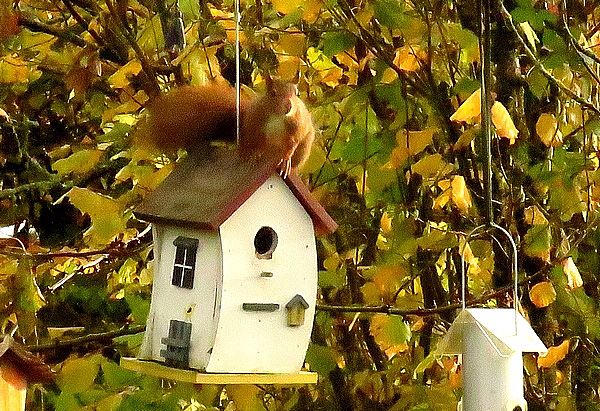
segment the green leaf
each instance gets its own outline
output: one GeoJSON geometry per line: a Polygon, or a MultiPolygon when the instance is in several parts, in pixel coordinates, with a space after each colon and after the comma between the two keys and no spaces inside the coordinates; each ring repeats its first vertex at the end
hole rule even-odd
{"type": "Polygon", "coordinates": [[[418,245],[422,248],[436,251],[441,251],[447,248],[452,247],[458,244],[458,241],[456,235],[448,231],[447,225],[443,223],[439,226],[433,222],[429,222],[422,237],[417,240],[418,245]]]}
{"type": "Polygon", "coordinates": [[[145,299],[139,294],[126,291],[125,294],[125,299],[131,311],[131,315],[134,319],[136,323],[141,324],[145,324],[150,308],[150,299],[145,299]]]}
{"type": "Polygon", "coordinates": [[[431,368],[435,363],[436,362],[436,358],[440,354],[435,351],[433,351],[420,362],[416,367],[414,371],[414,376],[421,374],[427,369],[431,368]]]}
{"type": "Polygon", "coordinates": [[[343,288],[346,284],[346,277],[345,270],[339,269],[337,270],[323,270],[319,271],[318,282],[319,287],[323,288],[328,287],[334,287],[339,289],[343,288]]]}
{"type": "Polygon", "coordinates": [[[328,375],[331,371],[335,369],[337,365],[332,347],[313,344],[310,344],[306,356],[306,362],[310,365],[310,369],[324,376],[328,375]]]}
{"type": "Polygon", "coordinates": [[[542,42],[544,46],[552,51],[561,53],[566,51],[566,45],[562,37],[561,37],[553,30],[546,28],[543,33],[542,42]]]}
{"type": "Polygon", "coordinates": [[[362,127],[356,127],[352,130],[350,139],[345,146],[342,155],[342,159],[351,163],[359,163],[377,153],[381,147],[381,143],[379,139],[373,138],[367,138],[365,131],[362,127]]]}
{"type": "Polygon", "coordinates": [[[376,86],[375,91],[378,98],[381,98],[388,102],[398,113],[398,115],[402,115],[406,108],[406,102],[402,96],[402,94],[398,92],[400,86],[401,86],[399,82],[395,82],[391,84],[380,84],[376,86]]]}
{"type": "Polygon", "coordinates": [[[328,32],[323,35],[323,52],[326,56],[330,57],[334,55],[347,50],[355,46],[356,41],[356,37],[350,33],[346,31],[334,31],[332,32],[328,32]]]}
{"type": "Polygon", "coordinates": [[[183,15],[184,23],[188,23],[192,21],[196,21],[198,19],[200,12],[200,2],[193,0],[178,0],[179,8],[183,15]]]}
{"type": "Polygon", "coordinates": [[[98,141],[102,142],[106,142],[123,141],[128,135],[132,131],[132,126],[121,122],[116,122],[111,129],[111,130],[100,136],[99,135],[98,141]]]}
{"type": "Polygon", "coordinates": [[[551,233],[550,226],[547,224],[533,225],[527,232],[524,237],[525,246],[528,251],[536,253],[549,251],[551,244],[551,233]]]}
{"type": "Polygon", "coordinates": [[[82,404],[86,405],[95,403],[106,396],[106,391],[99,389],[89,389],[89,390],[82,392],[77,393],[76,397],[82,404]]]}
{"type": "Polygon", "coordinates": [[[378,0],[374,2],[375,16],[382,24],[391,28],[402,28],[405,19],[403,15],[405,1],[391,0],[378,0]]]}
{"type": "Polygon", "coordinates": [[[530,72],[527,77],[527,83],[528,81],[530,91],[539,99],[541,99],[547,90],[548,86],[548,79],[543,75],[541,71],[534,67],[530,72]]]}
{"type": "Polygon", "coordinates": [[[515,22],[518,23],[528,22],[534,30],[539,31],[543,31],[545,22],[550,22],[552,23],[556,21],[556,17],[548,11],[544,10],[537,10],[531,7],[516,7],[511,13],[512,16],[515,22]]]}
{"type": "Polygon", "coordinates": [[[73,187],[66,195],[70,200],[73,205],[83,212],[88,214],[92,221],[91,226],[86,233],[86,239],[89,245],[104,245],[110,242],[115,236],[124,231],[126,227],[127,217],[124,213],[120,204],[111,198],[94,192],[85,188],[73,187]]]}
{"type": "Polygon", "coordinates": [[[77,411],[81,410],[81,404],[77,400],[74,395],[70,392],[63,392],[58,396],[53,399],[53,404],[56,410],[67,411],[77,411]]]}
{"type": "Polygon", "coordinates": [[[126,284],[131,282],[136,274],[139,263],[132,258],[128,258],[120,267],[118,273],[120,283],[126,284]]]}
{"type": "Polygon", "coordinates": [[[456,42],[461,48],[464,55],[464,62],[471,63],[479,58],[478,37],[471,31],[462,27],[459,23],[447,23],[445,26],[448,38],[456,42]]]}
{"type": "Polygon", "coordinates": [[[371,333],[379,345],[386,350],[395,346],[400,346],[405,345],[410,341],[412,334],[410,327],[400,316],[394,316],[383,314],[375,314],[371,320],[371,333]]]}
{"type": "Polygon", "coordinates": [[[104,380],[109,386],[117,388],[124,385],[134,385],[139,380],[139,376],[133,371],[127,370],[121,367],[117,364],[113,362],[106,359],[102,359],[101,367],[103,374],[104,380]]]}
{"type": "Polygon", "coordinates": [[[63,393],[81,393],[89,390],[93,385],[100,367],[98,357],[92,355],[91,357],[75,358],[68,359],[63,362],[61,369],[57,377],[57,382],[59,387],[63,393]]]}
{"type": "Polygon", "coordinates": [[[31,259],[27,257],[22,257],[19,260],[15,275],[15,282],[14,286],[17,291],[17,308],[25,312],[34,313],[44,306],[45,302],[34,276],[31,259]]]}
{"type": "Polygon", "coordinates": [[[108,396],[99,401],[96,405],[96,411],[117,411],[123,399],[123,395],[121,393],[117,393],[108,396]]]}
{"type": "Polygon", "coordinates": [[[90,149],[90,150],[85,149],[74,153],[67,158],[58,160],[52,164],[52,169],[57,172],[61,177],[72,173],[77,174],[85,174],[92,170],[101,157],[103,153],[101,150],[90,149]]]}
{"type": "MultiPolygon", "coordinates": [[[[370,167],[367,173],[367,185],[369,192],[365,194],[370,204],[374,204],[378,203],[384,194],[384,193],[398,189],[401,184],[398,177],[397,171],[384,168],[376,163],[371,167],[370,167]]],[[[395,191],[394,194],[400,195],[399,191],[395,191]]],[[[398,195],[394,199],[399,200],[398,195]]]]}

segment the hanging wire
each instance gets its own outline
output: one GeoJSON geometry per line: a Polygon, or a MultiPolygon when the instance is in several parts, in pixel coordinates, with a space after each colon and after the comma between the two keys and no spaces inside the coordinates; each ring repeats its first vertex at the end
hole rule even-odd
{"type": "Polygon", "coordinates": [[[235,0],[235,54],[236,76],[235,84],[236,92],[236,144],[239,145],[240,141],[241,99],[240,71],[240,37],[239,33],[240,23],[240,0],[235,0]]]}
{"type": "Polygon", "coordinates": [[[488,224],[493,222],[492,193],[492,173],[491,150],[492,130],[491,107],[492,102],[491,93],[491,39],[490,0],[481,0],[480,5],[481,9],[480,30],[480,38],[479,45],[481,60],[481,110],[483,141],[483,157],[484,197],[485,201],[484,216],[488,224]]]}

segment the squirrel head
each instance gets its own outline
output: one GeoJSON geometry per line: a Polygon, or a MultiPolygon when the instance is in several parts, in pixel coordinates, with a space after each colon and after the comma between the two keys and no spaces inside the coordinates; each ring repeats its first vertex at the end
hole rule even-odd
{"type": "Polygon", "coordinates": [[[275,79],[270,76],[266,76],[267,95],[271,97],[271,101],[274,102],[274,106],[275,114],[282,115],[290,114],[293,108],[293,101],[298,95],[298,90],[296,85],[292,83],[286,82],[280,79],[275,79]]]}

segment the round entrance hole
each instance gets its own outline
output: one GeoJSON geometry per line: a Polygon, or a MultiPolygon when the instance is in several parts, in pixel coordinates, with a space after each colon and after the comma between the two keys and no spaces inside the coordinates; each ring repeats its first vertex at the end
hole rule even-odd
{"type": "Polygon", "coordinates": [[[257,257],[259,258],[268,259],[272,258],[272,255],[277,245],[278,240],[276,232],[270,227],[264,226],[259,229],[254,238],[254,245],[257,257]]]}

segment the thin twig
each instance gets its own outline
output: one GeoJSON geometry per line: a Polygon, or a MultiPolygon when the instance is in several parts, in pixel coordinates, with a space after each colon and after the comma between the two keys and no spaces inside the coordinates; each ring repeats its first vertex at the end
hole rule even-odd
{"type": "Polygon", "coordinates": [[[144,51],[140,47],[124,21],[120,17],[111,0],[105,0],[106,3],[111,15],[117,24],[121,26],[121,31],[126,40],[132,48],[140,62],[143,71],[147,78],[147,82],[148,86],[146,90],[147,94],[152,98],[158,96],[160,93],[160,88],[156,78],[156,74],[150,61],[144,51]]]}
{"type": "Polygon", "coordinates": [[[4,189],[0,190],[0,199],[17,199],[21,196],[26,195],[34,191],[46,193],[52,190],[59,190],[64,191],[69,188],[70,188],[71,184],[65,182],[55,181],[39,181],[34,183],[24,184],[14,188],[4,189]]]}
{"type": "Polygon", "coordinates": [[[565,0],[563,0],[561,10],[563,25],[571,43],[576,50],[587,57],[600,64],[600,59],[591,50],[587,49],[580,45],[573,35],[568,25],[567,20],[568,16],[566,14],[567,6],[565,0]]]}
{"type": "Polygon", "coordinates": [[[64,0],[63,2],[71,14],[74,19],[93,37],[100,46],[104,46],[104,40],[94,29],[90,27],[88,23],[75,9],[69,0],[64,0]]]}
{"type": "Polygon", "coordinates": [[[595,105],[579,96],[551,74],[537,58],[527,44],[515,26],[511,15],[506,8],[502,0],[499,0],[502,14],[508,28],[513,32],[520,43],[529,59],[533,62],[534,66],[552,83],[558,87],[565,95],[579,103],[583,107],[592,111],[600,115],[600,110],[595,105]]]}

